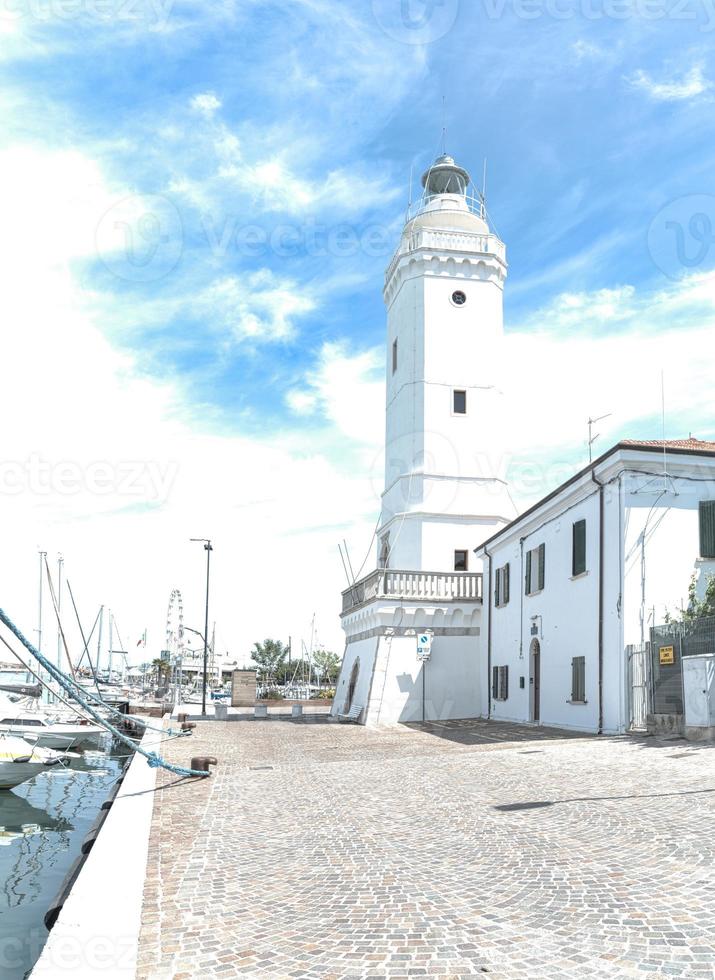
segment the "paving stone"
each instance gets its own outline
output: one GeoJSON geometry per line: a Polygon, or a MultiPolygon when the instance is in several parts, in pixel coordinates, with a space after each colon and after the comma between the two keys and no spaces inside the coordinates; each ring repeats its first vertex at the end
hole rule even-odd
{"type": "Polygon", "coordinates": [[[301,721],[200,722],[190,739],[166,742],[166,758],[185,765],[192,755],[214,754],[220,762],[209,780],[190,781],[159,773],[151,835],[137,975],[140,980],[227,977],[303,978],[320,980],[490,977],[494,980],[577,980],[643,977],[715,978],[715,824],[713,809],[715,747],[699,746],[677,759],[677,744],[641,738],[594,738],[543,729],[470,721],[370,730],[309,717],[301,721]]]}

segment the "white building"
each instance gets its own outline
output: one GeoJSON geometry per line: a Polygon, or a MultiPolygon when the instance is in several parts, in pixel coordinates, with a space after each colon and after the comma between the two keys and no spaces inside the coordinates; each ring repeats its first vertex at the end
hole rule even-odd
{"type": "Polygon", "coordinates": [[[377,544],[377,569],[343,595],[343,624],[346,635],[346,651],[333,709],[336,715],[352,710],[366,724],[480,715],[485,692],[476,654],[481,618],[481,563],[474,564],[473,546],[515,515],[499,465],[502,456],[499,432],[503,288],[507,272],[505,246],[489,229],[482,199],[469,193],[469,174],[444,155],[423,175],[424,196],[408,215],[401,239],[386,272],[384,294],[387,311],[387,387],[385,485],[377,544]],[[417,660],[417,635],[426,634],[432,650],[429,662],[417,660]]]}
{"type": "Polygon", "coordinates": [[[489,230],[483,199],[469,194],[469,175],[449,157],[440,157],[422,178],[424,195],[411,211],[385,277],[384,296],[387,309],[387,384],[385,480],[375,570],[343,593],[342,623],[346,636],[346,649],[331,713],[371,724],[476,717],[538,723],[595,732],[624,732],[638,711],[645,721],[645,690],[637,706],[632,695],[626,646],[645,644],[651,624],[678,608],[694,571],[702,579],[715,565],[715,471],[715,444],[691,439],[680,442],[621,443],[517,518],[500,468],[504,453],[501,437],[502,296],[507,271],[505,245],[489,230]]]}
{"type": "Polygon", "coordinates": [[[707,576],[715,572],[715,443],[689,439],[678,442],[621,442],[482,544],[476,554],[486,559],[484,620],[480,661],[490,688],[487,715],[494,719],[535,723],[592,732],[619,733],[627,731],[648,706],[633,700],[627,647],[643,645],[649,638],[651,625],[662,623],[667,612],[676,613],[687,594],[690,578],[695,573],[702,593],[707,576]]]}

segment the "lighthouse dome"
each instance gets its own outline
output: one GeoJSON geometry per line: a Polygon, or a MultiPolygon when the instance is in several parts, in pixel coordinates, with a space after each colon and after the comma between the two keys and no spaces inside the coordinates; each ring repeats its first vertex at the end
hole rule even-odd
{"type": "Polygon", "coordinates": [[[422,228],[451,231],[460,231],[475,234],[489,234],[482,197],[469,192],[470,178],[468,171],[456,164],[453,158],[442,154],[422,176],[423,193],[418,203],[410,211],[404,233],[408,235],[422,228]]]}

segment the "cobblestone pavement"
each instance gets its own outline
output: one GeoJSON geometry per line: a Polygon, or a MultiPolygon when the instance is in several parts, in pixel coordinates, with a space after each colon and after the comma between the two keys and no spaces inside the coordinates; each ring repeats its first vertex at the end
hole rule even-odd
{"type": "Polygon", "coordinates": [[[214,754],[220,762],[210,780],[182,781],[162,772],[156,800],[144,903],[138,977],[145,980],[215,977],[396,978],[489,976],[519,978],[715,977],[715,747],[649,739],[575,737],[558,732],[478,722],[371,730],[319,720],[296,722],[274,718],[265,721],[201,722],[191,740],[167,742],[167,757],[184,764],[195,754],[214,754]]]}

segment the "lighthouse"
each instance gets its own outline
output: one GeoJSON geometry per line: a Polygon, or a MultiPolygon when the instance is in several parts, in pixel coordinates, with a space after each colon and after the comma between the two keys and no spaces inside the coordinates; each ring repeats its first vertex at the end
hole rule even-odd
{"type": "Polygon", "coordinates": [[[409,206],[398,246],[386,270],[383,293],[387,314],[385,479],[376,544],[376,569],[343,593],[342,623],[346,636],[346,650],[332,713],[368,724],[480,716],[487,702],[486,673],[479,666],[482,595],[481,567],[474,562],[473,549],[516,515],[505,482],[506,461],[500,434],[506,406],[501,384],[503,325],[503,293],[507,272],[505,245],[489,226],[483,194],[473,191],[469,173],[450,156],[442,155],[423,173],[421,199],[409,206]]]}

